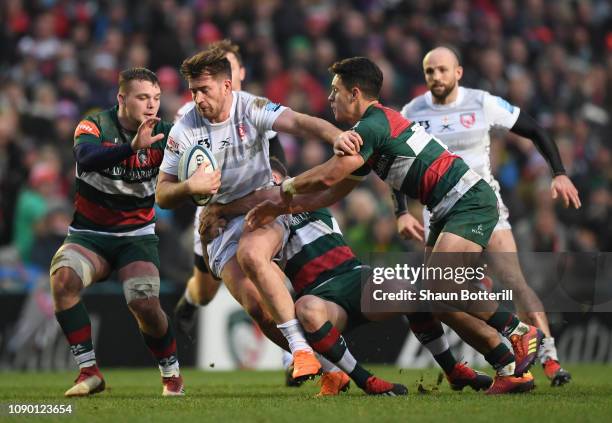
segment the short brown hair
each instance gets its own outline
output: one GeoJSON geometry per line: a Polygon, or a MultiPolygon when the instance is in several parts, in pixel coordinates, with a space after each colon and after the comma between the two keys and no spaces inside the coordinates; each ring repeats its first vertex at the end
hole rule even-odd
{"type": "Polygon", "coordinates": [[[242,68],[243,64],[242,57],[240,53],[240,47],[236,44],[232,43],[230,39],[224,39],[210,44],[209,48],[218,48],[222,50],[227,54],[232,53],[236,58],[239,64],[242,68]]]}
{"type": "Polygon", "coordinates": [[[120,92],[121,91],[126,91],[128,83],[135,80],[142,81],[148,81],[155,85],[159,85],[159,81],[156,74],[150,70],[145,68],[130,68],[120,72],[118,82],[120,92]]]}
{"type": "Polygon", "coordinates": [[[181,66],[180,71],[184,78],[188,80],[200,77],[205,74],[213,76],[221,75],[226,77],[231,80],[231,67],[230,63],[226,57],[226,52],[220,48],[213,46],[190,57],[184,60],[181,66]]]}
{"type": "Polygon", "coordinates": [[[339,76],[342,80],[343,85],[350,91],[353,87],[357,87],[362,91],[364,95],[371,98],[378,100],[383,81],[383,74],[379,67],[372,61],[364,57],[352,57],[336,62],[328,69],[333,73],[339,76]]]}
{"type": "Polygon", "coordinates": [[[276,171],[280,174],[282,178],[286,178],[288,175],[288,173],[287,169],[284,165],[278,158],[274,157],[270,157],[269,160],[270,165],[272,171],[276,171]]]}

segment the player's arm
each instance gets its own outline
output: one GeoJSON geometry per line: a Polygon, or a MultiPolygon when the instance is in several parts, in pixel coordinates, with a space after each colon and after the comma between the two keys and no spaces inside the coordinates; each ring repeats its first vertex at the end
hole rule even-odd
{"type": "Polygon", "coordinates": [[[179,181],[177,176],[160,170],[157,181],[156,188],[156,201],[160,207],[166,209],[176,207],[182,203],[185,199],[194,195],[202,195],[215,194],[218,190],[220,186],[220,171],[207,172],[206,168],[211,165],[207,163],[199,166],[192,176],[184,181],[179,181]]]}
{"type": "Polygon", "coordinates": [[[290,109],[285,109],[276,119],[272,127],[274,131],[289,133],[298,137],[321,139],[330,145],[334,146],[336,152],[339,147],[348,154],[355,154],[359,152],[362,144],[362,139],[355,131],[342,131],[329,122],[325,120],[294,111],[290,109]]]}
{"type": "Polygon", "coordinates": [[[105,169],[113,166],[133,155],[135,151],[145,148],[149,148],[152,144],[163,139],[165,134],[158,134],[152,137],[152,131],[160,119],[155,117],[147,119],[141,123],[134,138],[130,143],[109,147],[101,145],[99,138],[100,134],[99,130],[95,124],[88,120],[81,121],[77,127],[75,134],[75,140],[74,153],[76,161],[80,169],[86,171],[95,171],[105,169]]]}
{"type": "Polygon", "coordinates": [[[398,234],[406,239],[415,239],[420,241],[424,241],[424,230],[423,226],[410,212],[408,208],[408,199],[407,195],[397,190],[393,190],[392,196],[397,224],[398,234]]]}
{"type": "Polygon", "coordinates": [[[558,149],[556,145],[546,132],[533,118],[523,111],[520,111],[517,119],[510,131],[522,137],[530,139],[550,165],[553,173],[553,181],[551,187],[553,198],[561,197],[564,202],[565,208],[572,204],[575,208],[579,208],[581,204],[577,190],[571,181],[567,176],[558,149]]]}
{"type": "Polygon", "coordinates": [[[294,196],[291,202],[287,202],[285,196],[279,189],[274,190],[275,198],[266,200],[250,210],[246,217],[246,223],[248,228],[252,230],[265,225],[273,221],[277,216],[285,214],[291,214],[317,210],[321,208],[330,206],[346,196],[353,189],[360,183],[361,177],[350,177],[322,191],[308,194],[302,194],[294,196]]]}

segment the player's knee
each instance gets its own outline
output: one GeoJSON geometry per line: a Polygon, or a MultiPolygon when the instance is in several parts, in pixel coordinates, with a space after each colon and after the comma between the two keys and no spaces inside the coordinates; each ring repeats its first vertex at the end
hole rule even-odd
{"type": "Polygon", "coordinates": [[[55,271],[51,277],[51,288],[54,298],[62,298],[79,295],[80,292],[83,286],[82,282],[76,273],[70,267],[61,267],[55,271]]]}
{"type": "Polygon", "coordinates": [[[317,328],[327,320],[326,315],[326,309],[324,303],[318,298],[311,295],[306,295],[297,300],[295,304],[296,315],[298,319],[306,329],[311,328],[317,328]]]}
{"type": "Polygon", "coordinates": [[[237,259],[240,266],[245,273],[250,273],[255,272],[263,266],[265,266],[265,260],[259,251],[255,248],[249,248],[241,245],[237,252],[237,259]]]}

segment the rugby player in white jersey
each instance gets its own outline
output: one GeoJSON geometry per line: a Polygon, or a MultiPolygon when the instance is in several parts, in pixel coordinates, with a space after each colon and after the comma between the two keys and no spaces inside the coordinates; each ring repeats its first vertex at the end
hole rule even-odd
{"type": "MultiPolygon", "coordinates": [[[[508,210],[501,198],[499,184],[492,174],[490,160],[490,143],[489,130],[494,127],[504,128],[523,137],[531,139],[551,166],[553,173],[551,188],[553,198],[561,198],[566,206],[580,207],[578,192],[566,174],[556,146],[537,123],[523,111],[504,100],[485,91],[465,88],[459,86],[463,71],[455,52],[448,47],[437,47],[425,55],[423,62],[424,75],[429,91],[406,104],[401,112],[403,116],[424,126],[427,131],[440,139],[456,154],[462,157],[493,189],[498,199],[499,219],[487,247],[488,252],[516,252],[517,248],[508,218],[508,210]]],[[[503,254],[495,261],[502,284],[513,290],[521,317],[543,331],[545,336],[539,357],[546,375],[555,387],[570,381],[570,374],[560,366],[543,305],[533,290],[528,286],[523,275],[516,255],[503,254]]],[[[407,210],[404,196],[396,192],[398,223],[398,231],[404,236],[421,240],[427,239],[427,231],[431,216],[427,209],[423,208],[423,227],[407,210]]]]}
{"type": "MultiPolygon", "coordinates": [[[[157,203],[164,208],[174,207],[191,195],[214,193],[212,202],[227,203],[271,183],[267,131],[274,130],[300,136],[321,138],[330,144],[337,142],[353,145],[361,141],[355,134],[347,135],[326,121],[299,113],[263,98],[254,96],[245,92],[232,90],[231,66],[223,50],[213,47],[186,59],[181,66],[181,72],[188,82],[195,106],[178,121],[171,131],[161,167],[156,192],[157,203]],[[221,169],[221,187],[213,192],[200,188],[200,181],[206,174],[202,166],[187,181],[179,182],[176,175],[180,154],[194,144],[204,145],[212,151],[221,169]]],[[[320,372],[320,365],[304,337],[303,331],[295,316],[293,301],[284,284],[284,276],[278,267],[267,266],[281,249],[287,237],[287,220],[280,218],[258,230],[242,235],[244,216],[230,220],[224,231],[206,247],[212,273],[223,280],[231,294],[249,311],[248,302],[254,298],[243,298],[245,284],[254,283],[260,296],[256,303],[263,302],[280,332],[284,335],[294,359],[293,377],[298,380],[312,377],[320,372]]]]}
{"type": "MultiPolygon", "coordinates": [[[[194,222],[194,264],[193,273],[188,281],[183,295],[177,303],[174,311],[176,326],[189,337],[195,324],[198,308],[209,304],[216,295],[221,284],[221,280],[216,279],[210,274],[204,259],[202,240],[198,229],[201,216],[206,207],[197,207],[194,222]]],[[[240,297],[244,299],[243,303],[249,310],[249,315],[254,317],[255,321],[267,333],[273,336],[276,341],[282,344],[281,348],[287,348],[286,341],[268,314],[264,312],[257,289],[252,283],[242,284],[240,297]]],[[[246,72],[238,46],[227,39],[213,43],[209,47],[220,48],[226,52],[226,58],[230,62],[232,75],[232,90],[241,91],[246,72]]],[[[284,152],[277,135],[274,131],[269,131],[267,135],[269,142],[269,154],[271,158],[277,158],[284,166],[285,160],[284,152]]],[[[291,386],[300,386],[291,377],[293,370],[291,354],[283,349],[283,366],[286,371],[286,385],[291,386]]],[[[189,101],[178,110],[175,118],[175,122],[195,106],[194,101],[189,101]]]]}

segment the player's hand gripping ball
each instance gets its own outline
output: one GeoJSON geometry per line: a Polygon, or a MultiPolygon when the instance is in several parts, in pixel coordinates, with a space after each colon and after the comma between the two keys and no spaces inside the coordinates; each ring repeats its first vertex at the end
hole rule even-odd
{"type": "MultiPolygon", "coordinates": [[[[180,181],[184,181],[191,177],[200,165],[208,165],[206,168],[206,173],[212,173],[219,167],[211,151],[200,145],[194,145],[189,148],[181,155],[178,166],[178,177],[180,181]]],[[[194,203],[200,206],[205,206],[211,199],[213,195],[201,195],[197,194],[192,196],[194,203]]]]}

